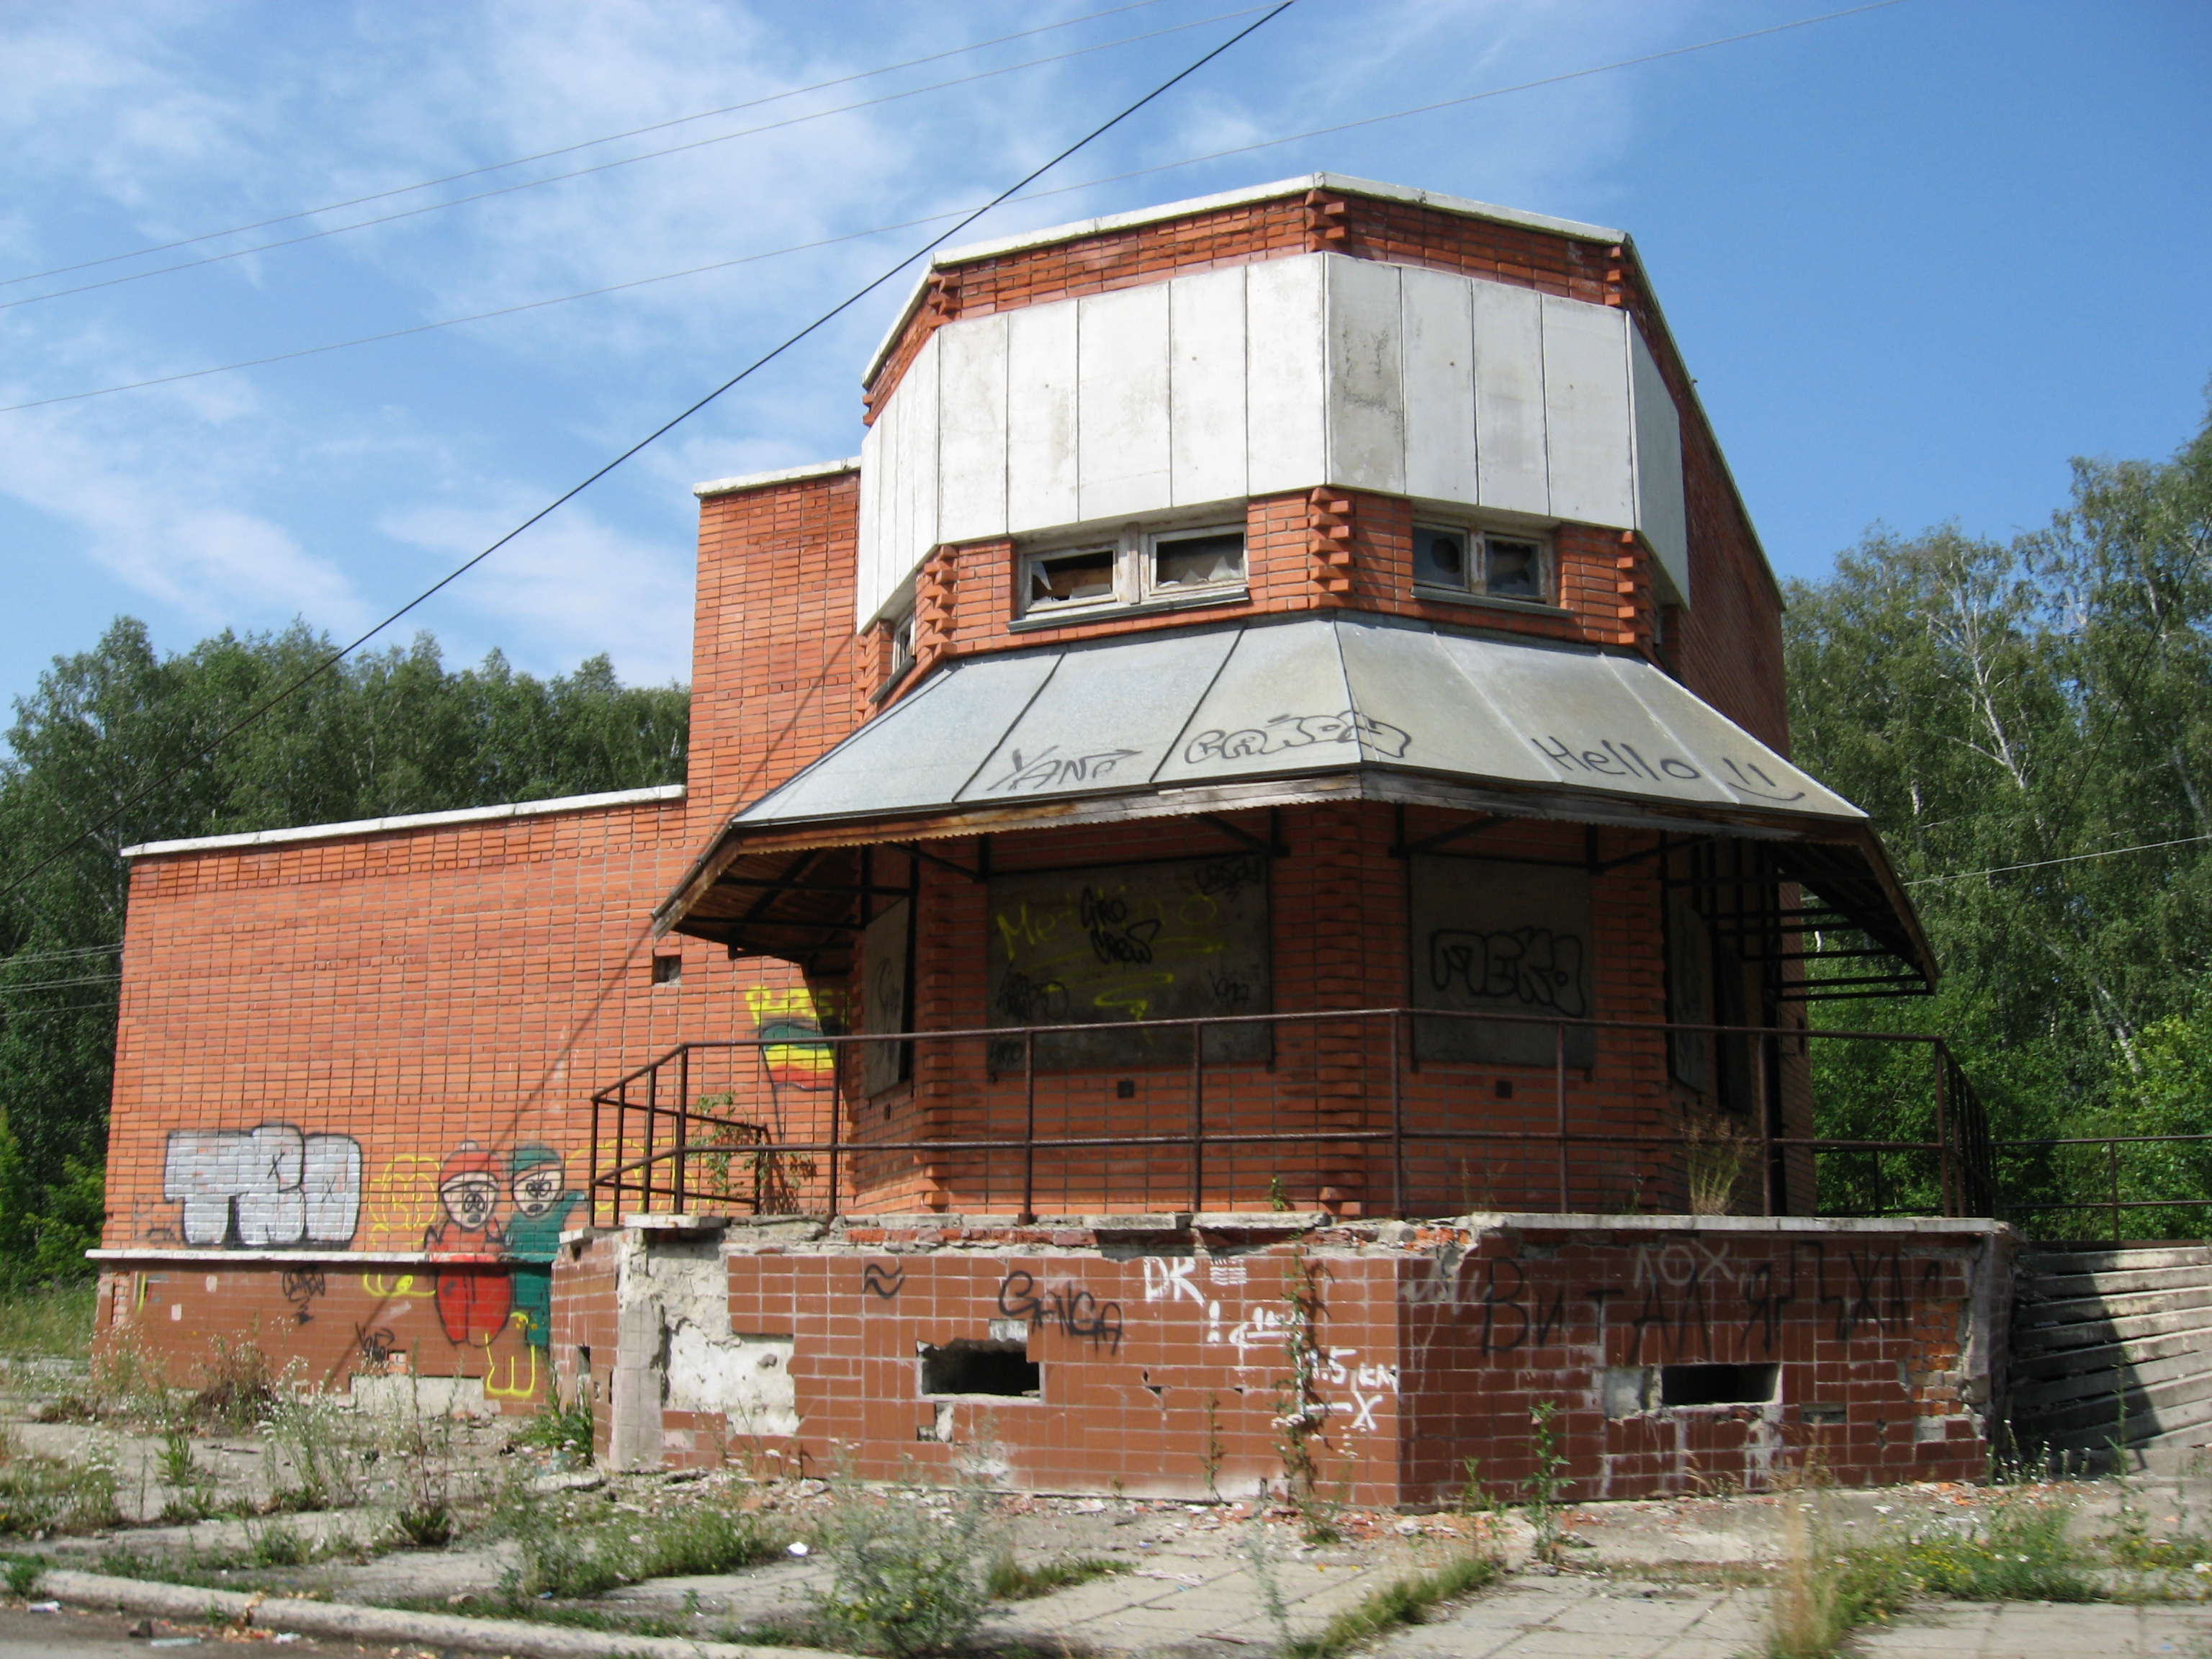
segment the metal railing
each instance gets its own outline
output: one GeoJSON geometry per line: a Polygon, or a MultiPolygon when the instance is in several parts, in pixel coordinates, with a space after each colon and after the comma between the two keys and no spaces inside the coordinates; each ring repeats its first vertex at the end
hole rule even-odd
{"type": "Polygon", "coordinates": [[[1996,1207],[1991,1145],[1981,1105],[1942,1039],[1921,1035],[1547,1018],[1394,1007],[1207,1018],[979,1029],[882,1036],[823,1034],[682,1043],[592,1097],[590,1196],[594,1225],[637,1212],[837,1214],[855,1207],[1017,1214],[1328,1208],[1363,1216],[1440,1215],[1479,1211],[1814,1213],[1817,1186],[1852,1194],[1850,1213],[1991,1214],[1996,1207]],[[1831,1045],[1878,1046],[1877,1084],[1925,1133],[1917,1139],[1835,1139],[1787,1131],[1810,1124],[1817,1056],[1831,1045]],[[1725,1109],[1688,1120],[1667,1079],[1691,1053],[1725,1109]]]}
{"type": "MultiPolygon", "coordinates": [[[[1998,1158],[2014,1167],[2004,1185],[2012,1194],[2057,1192],[2075,1195],[2061,1198],[2013,1197],[2006,1212],[2038,1233],[2041,1231],[2026,1218],[2101,1213],[2106,1221],[2103,1242],[2127,1242],[2127,1218],[2160,1212],[2188,1212],[2197,1224],[2193,1233],[2168,1225],[2149,1235],[2160,1240],[2208,1236],[2212,1222],[2203,1212],[2212,1209],[2212,1134],[2117,1134],[2026,1139],[1997,1142],[1998,1158]],[[2164,1169],[2142,1167],[2154,1160],[2141,1154],[2175,1153],[2185,1149],[2196,1152],[2193,1166],[2176,1170],[2168,1158],[2164,1169]],[[2185,1190],[2163,1195],[2142,1195],[2153,1188],[2179,1185],[2185,1190]]],[[[2076,1232],[2063,1236],[2075,1242],[2092,1243],[2090,1235],[2076,1232]]]]}

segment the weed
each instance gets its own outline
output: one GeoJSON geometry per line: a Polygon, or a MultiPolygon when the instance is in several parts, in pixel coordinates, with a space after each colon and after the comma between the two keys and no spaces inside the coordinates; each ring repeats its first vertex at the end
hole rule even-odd
{"type": "Polygon", "coordinates": [[[990,1496],[972,1480],[949,1492],[866,1494],[848,1490],[840,1494],[821,1526],[820,1540],[832,1563],[831,1583],[814,1597],[814,1615],[826,1645],[850,1643],[852,1650],[903,1656],[939,1652],[964,1645],[979,1628],[992,1600],[990,1563],[999,1556],[990,1496]]]}
{"type": "Polygon", "coordinates": [[[1559,1409],[1557,1402],[1547,1401],[1532,1405],[1529,1414],[1534,1472],[1522,1485],[1525,1514],[1534,1534],[1532,1550],[1536,1560],[1554,1564],[1563,1540],[1561,1498],[1571,1482],[1564,1474],[1569,1462],[1559,1449],[1557,1437],[1552,1425],[1559,1409]]]}
{"type": "Polygon", "coordinates": [[[1754,1162],[1760,1142],[1731,1119],[1719,1113],[1695,1113],[1686,1117],[1684,1126],[1683,1165],[1689,1212],[1694,1215],[1720,1215],[1730,1212],[1736,1188],[1745,1170],[1754,1162]]]}
{"type": "Polygon", "coordinates": [[[1291,1625],[1289,1607],[1276,1572],[1276,1559],[1263,1522],[1255,1518],[1244,1535],[1243,1553],[1250,1571],[1261,1606],[1278,1632],[1280,1650],[1288,1655],[1297,1644],[1291,1625]]]}
{"type": "Polygon", "coordinates": [[[283,1507],[310,1510],[345,1506],[360,1500],[365,1450],[356,1420],[329,1395],[320,1391],[285,1389],[275,1395],[260,1426],[272,1453],[272,1474],[279,1466],[287,1478],[277,1496],[283,1507]]]}
{"type": "Polygon", "coordinates": [[[985,1585],[992,1600],[1012,1601],[1035,1599],[1103,1577],[1133,1571],[1131,1563],[1099,1557],[1062,1558],[1031,1566],[1021,1565],[1010,1553],[1000,1555],[989,1570],[985,1585]]]}
{"type": "Polygon", "coordinates": [[[277,1376],[266,1352],[250,1337],[232,1340],[219,1334],[210,1339],[210,1355],[195,1367],[202,1380],[192,1403],[199,1419],[234,1433],[241,1433],[261,1422],[276,1400],[277,1376]]]}
{"type": "Polygon", "coordinates": [[[1291,1248],[1285,1275],[1283,1328],[1291,1375],[1277,1380],[1277,1453],[1284,1470],[1287,1496],[1304,1511],[1315,1506],[1319,1470],[1315,1445],[1325,1425],[1328,1408],[1317,1387],[1325,1358],[1319,1338],[1325,1311],[1322,1268],[1306,1255],[1301,1245],[1291,1248]]]}
{"type": "Polygon", "coordinates": [[[788,1536],[755,1515],[714,1504],[689,1503],[653,1516],[611,1518],[596,1524],[553,1524],[542,1510],[527,1502],[515,1505],[507,1526],[521,1547],[522,1561],[507,1587],[510,1605],[546,1595],[562,1600],[590,1598],[623,1583],[650,1578],[727,1572],[781,1554],[788,1536]]]}
{"type": "Polygon", "coordinates": [[[117,1482],[112,1465],[97,1457],[79,1463],[26,1452],[12,1431],[0,1431],[0,1533],[39,1536],[56,1533],[88,1533],[115,1524],[121,1519],[117,1504],[117,1482]]]}
{"type": "Polygon", "coordinates": [[[264,1567],[294,1567],[306,1565],[313,1556],[312,1544],[283,1519],[272,1518],[246,1524],[249,1552],[253,1564],[264,1567]]]}
{"type": "Polygon", "coordinates": [[[168,1486],[181,1488],[198,1484],[202,1474],[194,1460],[190,1431],[183,1427],[173,1427],[164,1431],[159,1460],[162,1479],[168,1486]]]}
{"type": "Polygon", "coordinates": [[[556,1389],[544,1404],[514,1437],[514,1444],[554,1452],[587,1463],[593,1454],[593,1408],[588,1385],[580,1379],[571,1404],[563,1407],[556,1389]]]}
{"type": "Polygon", "coordinates": [[[1204,1407],[1206,1433],[1200,1462],[1208,1496],[1218,1501],[1218,1478],[1224,1460],[1224,1449],[1219,1430],[1218,1409],[1220,1401],[1217,1393],[1208,1392],[1204,1407]]]}
{"type": "Polygon", "coordinates": [[[412,1546],[426,1548],[441,1548],[452,1541],[458,1529],[457,1519],[450,1505],[434,1498],[418,1504],[402,1504],[394,1514],[394,1526],[401,1536],[412,1546]]]}
{"type": "Polygon", "coordinates": [[[46,1564],[35,1559],[8,1558],[5,1564],[5,1580],[9,1594],[26,1600],[33,1594],[46,1570],[46,1564]]]}

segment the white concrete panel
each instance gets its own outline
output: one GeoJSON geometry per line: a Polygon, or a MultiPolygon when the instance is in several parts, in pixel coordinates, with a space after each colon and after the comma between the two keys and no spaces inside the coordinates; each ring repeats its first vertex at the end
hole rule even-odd
{"type": "Polygon", "coordinates": [[[1170,313],[1168,284],[1157,283],[1120,292],[1089,296],[1079,301],[1079,516],[1085,520],[1158,510],[1170,505],[1169,380],[1170,313]]]}
{"type": "Polygon", "coordinates": [[[1637,522],[1683,604],[1691,600],[1680,413],[1655,361],[1639,331],[1632,325],[1628,330],[1634,427],[1637,522]]]}
{"type": "Polygon", "coordinates": [[[1478,501],[1486,507],[1543,515],[1551,512],[1547,451],[1540,296],[1534,292],[1487,281],[1472,280],[1469,284],[1478,474],[1478,501]]]}
{"type": "Polygon", "coordinates": [[[942,326],[935,337],[941,347],[939,398],[941,453],[938,539],[947,544],[1005,533],[1006,524],[1007,420],[1007,318],[1003,314],[942,326]]]}
{"type": "Polygon", "coordinates": [[[1448,273],[1407,267],[1401,271],[1405,459],[1405,492],[1413,496],[1473,504],[1478,501],[1474,381],[1474,345],[1469,279],[1448,273]]]}
{"type": "Polygon", "coordinates": [[[1398,266],[1338,256],[1324,256],[1328,294],[1328,477],[1331,483],[1393,493],[1404,492],[1405,411],[1402,367],[1401,270],[1398,266]]]}
{"type": "Polygon", "coordinates": [[[1066,301],[1019,309],[1008,314],[1008,517],[1010,531],[1016,532],[1075,521],[1078,517],[1078,301],[1066,301]]]}
{"type": "Polygon", "coordinates": [[[1177,506],[1240,497],[1247,493],[1245,270],[1234,268],[1172,280],[1169,287],[1170,341],[1170,434],[1172,501],[1177,506]]]}
{"type": "Polygon", "coordinates": [[[1634,524],[1632,433],[1629,397],[1626,313],[1617,308],[1547,295],[1542,297],[1545,405],[1552,514],[1562,520],[1629,528],[1634,524]]]}
{"type": "Polygon", "coordinates": [[[1310,487],[1322,482],[1327,463],[1324,403],[1323,256],[1316,253],[1263,262],[1246,268],[1248,423],[1248,490],[1255,495],[1310,487]]]}
{"type": "Polygon", "coordinates": [[[901,469],[906,489],[908,517],[894,571],[885,572],[898,580],[918,567],[937,540],[939,469],[939,397],[942,356],[938,336],[933,333],[915,357],[900,389],[913,393],[902,415],[901,469]]]}
{"type": "Polygon", "coordinates": [[[862,441],[856,529],[856,628],[866,626],[878,611],[888,591],[881,580],[882,539],[878,526],[886,474],[881,419],[868,427],[862,441]]]}
{"type": "Polygon", "coordinates": [[[899,573],[907,568],[909,541],[911,483],[908,469],[910,460],[904,436],[907,411],[913,400],[905,397],[906,387],[903,383],[879,410],[876,428],[881,438],[884,477],[878,523],[878,538],[876,576],[878,587],[887,593],[902,579],[899,573]]]}

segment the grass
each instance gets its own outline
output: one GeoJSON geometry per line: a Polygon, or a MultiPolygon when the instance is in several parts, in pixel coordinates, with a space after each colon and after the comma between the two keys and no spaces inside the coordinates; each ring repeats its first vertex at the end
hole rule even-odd
{"type": "Polygon", "coordinates": [[[1438,1568],[1393,1581],[1332,1618],[1317,1635],[1288,1639],[1285,1645],[1288,1659],[1328,1659],[1403,1626],[1422,1623],[1438,1605],[1488,1586],[1502,1577],[1503,1570],[1497,1559],[1485,1553],[1457,1556],[1438,1568]]]}
{"type": "Polygon", "coordinates": [[[562,1406],[556,1389],[546,1402],[514,1437],[514,1444],[556,1452],[581,1464],[589,1464],[593,1450],[593,1409],[588,1389],[579,1385],[571,1405],[562,1406]]]}
{"type": "Polygon", "coordinates": [[[95,1286],[91,1281],[9,1292],[0,1296],[0,1354],[14,1358],[58,1358],[87,1360],[90,1354],[95,1286]]]}
{"type": "Polygon", "coordinates": [[[2071,1504],[2020,1493],[2000,1498],[1984,1522],[1968,1531],[1910,1532],[1869,1544],[1840,1548],[1820,1514],[1817,1497],[1794,1493],[1783,1503],[1784,1559],[1772,1594],[1769,1659],[1828,1659],[1855,1628],[1886,1619],[1916,1597],[1932,1595],[1972,1601],[2035,1601],[2080,1602],[2109,1599],[2066,1535],[2071,1504]]]}
{"type": "Polygon", "coordinates": [[[118,1523],[117,1485],[112,1468],[98,1461],[76,1462],[26,1451],[13,1431],[0,1431],[0,1534],[39,1537],[57,1533],[78,1534],[95,1531],[118,1523]]]}
{"type": "Polygon", "coordinates": [[[1036,1599],[1106,1577],[1133,1571],[1133,1563],[1097,1557],[1062,1558],[1032,1565],[1019,1565],[1011,1555],[1002,1556],[992,1565],[984,1583],[990,1598],[1000,1601],[1036,1599]]]}
{"type": "Polygon", "coordinates": [[[506,1587],[507,1601],[517,1606],[547,1595],[559,1600],[590,1599],[620,1585],[650,1578],[724,1572],[771,1559],[784,1552],[789,1535],[757,1515],[716,1504],[695,1504],[646,1516],[619,1516],[594,1524],[552,1525],[526,1514],[510,1518],[507,1525],[521,1546],[523,1560],[506,1587]]]}

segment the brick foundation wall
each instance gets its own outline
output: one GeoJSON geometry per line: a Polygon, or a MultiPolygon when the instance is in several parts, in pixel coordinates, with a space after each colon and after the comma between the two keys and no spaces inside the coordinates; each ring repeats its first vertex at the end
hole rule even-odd
{"type": "MultiPolygon", "coordinates": [[[[631,1435],[667,1464],[822,1472],[842,1462],[870,1479],[988,1455],[1015,1489],[1193,1498],[1284,1487],[1283,1419],[1300,1406],[1301,1347],[1318,1432],[1307,1441],[1323,1495],[1413,1507],[1456,1500],[1473,1457],[1486,1489],[1509,1498],[1534,1469],[1529,1408],[1548,1401],[1571,1500],[1709,1491],[1718,1482],[1758,1490],[1810,1454],[1845,1485],[1983,1477],[1993,1331],[2008,1296],[2010,1235],[1990,1224],[1663,1221],[1585,1217],[1470,1217],[1443,1226],[1322,1225],[1294,1218],[1164,1218],[1118,1234],[1072,1218],[1024,1229],[975,1221],[883,1218],[805,1236],[734,1228],[726,1242],[730,1342],[786,1340],[793,1432],[763,1434],[709,1410],[657,1414],[631,1435]],[[1004,1343],[1039,1370],[1036,1395],[924,1394],[923,1350],[1004,1343]],[[1777,1367],[1732,1374],[1737,1393],[1772,1391],[1759,1402],[1667,1407],[1657,1390],[1703,1378],[1670,1367],[1777,1367]],[[1310,1321],[1302,1335],[1291,1295],[1309,1285],[1310,1321]]],[[[663,1340],[672,1317],[641,1306],[628,1313],[647,1340],[663,1340]]]]}

